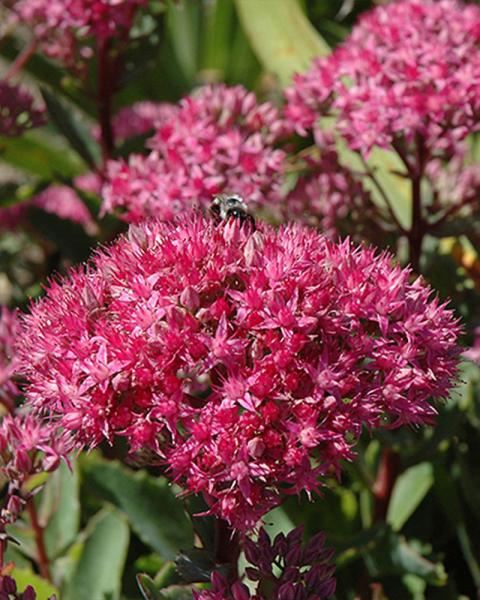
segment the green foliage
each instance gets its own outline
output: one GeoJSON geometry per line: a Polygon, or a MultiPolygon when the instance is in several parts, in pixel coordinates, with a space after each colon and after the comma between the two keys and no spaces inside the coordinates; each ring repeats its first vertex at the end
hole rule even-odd
{"type": "Polygon", "coordinates": [[[132,528],[142,541],[165,558],[173,558],[181,547],[191,546],[193,539],[193,533],[181,503],[174,495],[166,480],[149,476],[144,470],[134,473],[116,462],[110,462],[97,458],[83,457],[82,463],[86,485],[91,486],[92,492],[118,507],[127,517],[132,528]]]}
{"type": "Polygon", "coordinates": [[[103,509],[89,521],[83,533],[79,555],[68,582],[62,595],[63,600],[91,600],[95,597],[106,599],[116,600],[120,597],[121,581],[125,563],[129,540],[129,531],[126,519],[117,512],[110,509],[103,509]]]}

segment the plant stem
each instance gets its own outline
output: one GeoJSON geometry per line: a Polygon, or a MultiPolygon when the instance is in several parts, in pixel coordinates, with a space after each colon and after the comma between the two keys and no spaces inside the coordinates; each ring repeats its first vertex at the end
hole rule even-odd
{"type": "Polygon", "coordinates": [[[374,522],[384,521],[386,517],[389,504],[394,485],[400,471],[400,460],[398,454],[388,447],[383,450],[378,470],[377,478],[372,489],[375,501],[374,506],[374,522]]]}
{"type": "Polygon", "coordinates": [[[110,45],[108,40],[102,39],[98,41],[98,82],[97,101],[98,113],[101,135],[102,156],[104,165],[112,155],[114,148],[114,141],[112,123],[112,101],[114,82],[109,53],[110,45]]]}
{"type": "Polygon", "coordinates": [[[41,576],[52,583],[49,561],[45,545],[43,532],[44,530],[39,522],[36,508],[35,506],[33,496],[27,500],[27,509],[29,514],[37,548],[38,557],[38,565],[41,576]]]}
{"type": "Polygon", "coordinates": [[[228,564],[230,568],[228,575],[229,581],[235,581],[238,577],[238,560],[240,553],[240,541],[239,536],[225,520],[216,518],[215,523],[215,561],[219,564],[228,564]]]}
{"type": "Polygon", "coordinates": [[[416,174],[412,178],[412,222],[411,229],[408,236],[409,240],[409,258],[413,271],[418,274],[420,271],[420,260],[422,248],[422,245],[425,233],[425,224],[422,217],[421,194],[421,175],[416,174]]]}
{"type": "Polygon", "coordinates": [[[359,154],[360,158],[368,176],[377,189],[385,203],[387,209],[390,216],[396,227],[397,227],[401,234],[407,234],[404,228],[400,222],[393,208],[393,206],[388,195],[386,191],[365,159],[361,154],[359,154]]]}
{"type": "Polygon", "coordinates": [[[19,55],[15,59],[11,64],[7,72],[4,77],[4,81],[8,81],[18,74],[18,73],[28,62],[35,52],[37,47],[37,42],[34,38],[19,55]]]}

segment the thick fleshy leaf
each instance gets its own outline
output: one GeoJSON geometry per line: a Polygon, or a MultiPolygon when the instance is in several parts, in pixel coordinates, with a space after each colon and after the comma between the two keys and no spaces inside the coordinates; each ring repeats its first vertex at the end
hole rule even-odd
{"type": "Polygon", "coordinates": [[[33,130],[15,138],[0,137],[0,160],[5,162],[27,173],[47,179],[70,178],[83,172],[85,167],[82,162],[78,160],[77,156],[52,136],[39,131],[33,130]]]}
{"type": "Polygon", "coordinates": [[[159,588],[158,586],[151,578],[144,574],[137,575],[137,582],[142,593],[144,600],[192,600],[192,592],[190,586],[184,586],[174,585],[164,588],[159,588]]]}
{"type": "Polygon", "coordinates": [[[433,469],[431,463],[425,462],[414,466],[408,469],[398,477],[393,490],[388,509],[386,521],[392,526],[394,531],[400,530],[416,509],[425,497],[433,484],[433,469]]]}
{"type": "Polygon", "coordinates": [[[277,75],[281,83],[285,85],[289,83],[294,73],[303,71],[307,68],[314,57],[328,54],[330,50],[325,41],[320,37],[303,12],[297,0],[235,0],[236,8],[244,29],[257,56],[266,70],[277,75]]]}
{"type": "Polygon", "coordinates": [[[79,480],[78,471],[75,465],[71,471],[63,462],[59,469],[52,474],[42,492],[39,514],[42,521],[48,523],[43,533],[48,555],[51,560],[58,556],[72,543],[76,540],[79,529],[80,521],[79,480]]]}
{"type": "Polygon", "coordinates": [[[89,168],[94,170],[96,162],[99,156],[98,148],[96,148],[92,138],[86,132],[75,117],[72,107],[67,108],[67,106],[59,100],[45,88],[42,88],[42,93],[47,109],[49,117],[51,121],[65,138],[71,147],[84,161],[89,168]]]}
{"type": "Polygon", "coordinates": [[[173,494],[166,480],[151,477],[144,471],[134,472],[116,462],[102,460],[95,456],[91,456],[82,461],[86,482],[97,494],[116,505],[128,518],[132,528],[143,541],[165,558],[172,559],[181,547],[188,547],[192,545],[193,537],[191,526],[182,508],[182,504],[173,494]]]}
{"type": "Polygon", "coordinates": [[[93,600],[93,598],[100,600],[107,596],[115,600],[119,598],[122,577],[129,541],[129,529],[125,517],[118,512],[110,509],[104,509],[93,517],[88,524],[85,539],[81,553],[72,575],[62,596],[62,600],[93,600]]]}
{"type": "Polygon", "coordinates": [[[194,81],[195,76],[198,68],[199,55],[200,7],[198,2],[190,0],[186,0],[177,4],[173,2],[169,4],[168,17],[168,23],[171,42],[174,49],[179,64],[185,77],[190,81],[194,81]]]}
{"type": "Polygon", "coordinates": [[[234,9],[233,0],[214,0],[205,6],[205,15],[204,19],[205,27],[204,34],[202,37],[202,68],[212,70],[218,75],[220,79],[224,79],[231,50],[231,38],[233,29],[234,17],[234,9]]]}
{"type": "Polygon", "coordinates": [[[162,596],[160,591],[157,587],[152,579],[148,575],[144,574],[138,574],[136,577],[138,585],[143,596],[144,600],[161,600],[162,596]]]}

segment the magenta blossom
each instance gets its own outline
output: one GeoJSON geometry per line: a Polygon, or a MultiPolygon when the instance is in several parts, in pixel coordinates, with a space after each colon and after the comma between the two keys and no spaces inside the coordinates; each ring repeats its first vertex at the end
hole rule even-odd
{"type": "Polygon", "coordinates": [[[318,127],[319,116],[332,113],[338,117],[338,129],[353,149],[367,155],[373,146],[394,147],[403,153],[408,153],[412,144],[416,144],[418,153],[452,153],[468,134],[478,129],[480,109],[480,7],[474,4],[466,5],[457,0],[399,0],[376,8],[362,16],[345,42],[330,57],[317,59],[308,73],[295,76],[294,84],[287,92],[286,114],[301,135],[318,127]]]}
{"type": "Polygon", "coordinates": [[[279,533],[272,542],[266,532],[262,527],[256,541],[245,539],[245,554],[250,566],[245,569],[248,580],[255,583],[255,591],[253,595],[247,586],[239,581],[230,584],[225,577],[215,571],[212,577],[212,589],[200,592],[193,591],[194,600],[267,600],[271,598],[278,600],[323,600],[331,597],[335,591],[334,566],[330,564],[334,551],[324,548],[325,536],[322,532],[313,536],[303,549],[302,544],[303,527],[298,527],[286,535],[279,533]],[[268,596],[258,590],[269,590],[268,596]]]}
{"type": "Polygon", "coordinates": [[[6,82],[7,81],[0,81],[0,136],[15,137],[20,135],[26,130],[43,125],[45,121],[44,116],[44,111],[35,107],[32,96],[26,91],[19,87],[6,82]]]}
{"type": "Polygon", "coordinates": [[[151,215],[167,220],[186,206],[204,206],[215,193],[236,191],[248,201],[259,203],[276,201],[280,198],[285,154],[282,150],[274,148],[276,143],[288,132],[276,108],[270,103],[259,104],[254,94],[239,86],[216,85],[204,87],[194,94],[183,99],[176,111],[171,110],[170,118],[159,119],[156,123],[157,131],[148,144],[153,150],[148,156],[134,155],[127,161],[111,162],[108,169],[108,182],[104,189],[103,212],[110,212],[119,208],[124,210],[126,220],[135,222],[151,215]]]}
{"type": "Polygon", "coordinates": [[[292,225],[276,230],[258,223],[256,230],[234,220],[218,224],[197,216],[167,224],[154,219],[135,226],[108,249],[98,251],[88,266],[74,270],[66,279],[51,282],[45,298],[32,306],[19,347],[23,373],[30,382],[26,390],[29,406],[56,419],[82,443],[90,447],[119,435],[127,438],[133,452],[146,449],[161,459],[172,478],[188,492],[202,493],[214,512],[239,529],[249,529],[286,494],[316,491],[324,473],[340,470],[340,460],[353,457],[352,445],[363,428],[429,422],[436,412],[429,400],[447,396],[456,373],[458,325],[450,310],[440,303],[421,279],[410,283],[410,272],[392,264],[391,257],[347,242],[335,244],[313,230],[292,225]]]}
{"type": "Polygon", "coordinates": [[[146,0],[10,0],[12,4],[12,9],[22,23],[31,27],[36,37],[47,55],[67,64],[75,63],[79,57],[84,58],[89,58],[93,54],[87,44],[87,39],[94,39],[98,42],[106,41],[116,37],[123,36],[129,32],[137,9],[146,4],[146,0]]]}

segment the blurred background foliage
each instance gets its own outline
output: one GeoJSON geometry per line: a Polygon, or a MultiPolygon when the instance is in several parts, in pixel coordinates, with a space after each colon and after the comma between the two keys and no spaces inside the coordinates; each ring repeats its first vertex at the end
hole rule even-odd
{"type": "MultiPolygon", "coordinates": [[[[457,390],[447,404],[440,408],[437,427],[386,432],[373,437],[366,433],[360,443],[356,462],[347,466],[342,481],[330,481],[320,498],[309,504],[293,498],[266,518],[269,531],[287,530],[305,521],[308,535],[323,529],[337,552],[338,599],[370,598],[374,600],[471,600],[480,597],[480,370],[465,362],[457,390]],[[376,506],[373,492],[381,477],[383,449],[387,447],[396,475],[389,504],[384,508],[376,506]]],[[[262,97],[278,101],[293,72],[307,67],[310,59],[342,41],[359,15],[375,3],[365,0],[181,0],[174,3],[151,0],[149,9],[138,19],[124,61],[123,75],[114,97],[115,111],[140,99],[174,102],[200,84],[223,81],[253,89],[262,97]]],[[[139,599],[135,576],[140,571],[144,598],[191,598],[173,565],[179,549],[192,546],[193,530],[175,490],[151,471],[140,471],[111,459],[112,450],[79,457],[72,476],[65,467],[51,476],[37,499],[57,592],[63,600],[139,599]]],[[[17,138],[0,138],[0,206],[24,203],[52,182],[71,185],[75,176],[87,171],[102,152],[90,133],[97,115],[91,92],[96,87],[97,65],[92,59],[86,85],[38,53],[24,67],[22,82],[46,100],[50,119],[46,126],[17,138]]],[[[32,207],[25,230],[0,233],[0,302],[24,307],[28,297],[41,295],[41,285],[50,275],[86,258],[97,244],[111,239],[125,226],[111,217],[98,219],[99,201],[94,195],[82,194],[99,227],[94,235],[87,235],[80,226],[32,207]]],[[[478,228],[472,227],[472,235],[430,240],[427,249],[427,275],[442,297],[450,296],[465,321],[467,334],[480,323],[479,296],[478,228]]],[[[33,574],[34,545],[27,517],[11,533],[21,544],[9,550],[17,582],[35,582],[41,600],[51,594],[52,586],[33,574]]],[[[25,47],[27,33],[18,27],[2,32],[0,52],[5,69],[25,47]]],[[[180,559],[182,574],[208,573],[211,567],[200,558],[184,554],[180,559]]],[[[142,149],[144,138],[130,140],[116,150],[118,157],[142,149]]],[[[211,535],[211,523],[204,517],[202,524],[205,536],[211,535]]]]}

